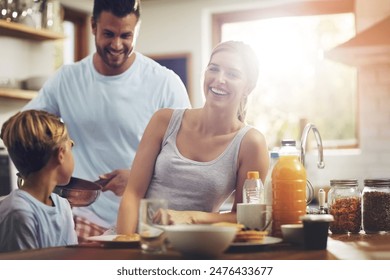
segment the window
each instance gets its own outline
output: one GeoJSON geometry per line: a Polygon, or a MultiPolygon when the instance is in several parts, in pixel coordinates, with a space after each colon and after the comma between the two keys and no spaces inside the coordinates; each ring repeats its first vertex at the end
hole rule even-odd
{"type": "Polygon", "coordinates": [[[63,64],[69,64],[75,62],[75,25],[70,21],[64,21],[63,25],[64,33],[66,37],[64,41],[63,56],[63,64]]]}
{"type": "Polygon", "coordinates": [[[341,1],[349,5],[328,8],[312,6],[308,9],[295,9],[297,4],[289,10],[289,14],[285,14],[285,7],[266,13],[262,10],[258,11],[258,17],[253,11],[249,20],[247,14],[240,18],[240,11],[234,14],[214,16],[214,20],[216,33],[221,41],[230,40],[241,40],[250,44],[255,50],[259,58],[260,72],[258,86],[251,95],[248,101],[247,121],[264,133],[270,148],[280,146],[280,141],[285,138],[291,138],[299,140],[303,127],[307,122],[314,123],[318,128],[321,134],[324,146],[328,148],[336,148],[357,147],[358,142],[357,135],[357,76],[356,69],[324,58],[324,52],[346,41],[355,35],[355,22],[352,1],[341,1]]]}
{"type": "Polygon", "coordinates": [[[69,63],[81,60],[89,54],[89,48],[88,23],[89,23],[87,14],[82,12],[76,11],[68,8],[64,8],[64,32],[67,37],[64,43],[64,64],[69,63]]]}

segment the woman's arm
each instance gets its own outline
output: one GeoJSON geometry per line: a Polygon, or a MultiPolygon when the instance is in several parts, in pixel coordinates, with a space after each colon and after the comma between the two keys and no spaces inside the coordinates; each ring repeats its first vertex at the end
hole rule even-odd
{"type": "Polygon", "coordinates": [[[269,156],[268,149],[265,138],[262,133],[255,129],[251,129],[245,136],[241,144],[238,162],[239,162],[237,174],[236,188],[235,197],[233,205],[233,211],[236,211],[236,204],[242,202],[242,198],[243,186],[247,176],[247,171],[258,171],[261,179],[262,183],[264,183],[268,171],[269,165],[269,156]]]}
{"type": "Polygon", "coordinates": [[[128,182],[121,201],[118,213],[117,224],[117,234],[130,234],[135,232],[137,228],[138,215],[140,199],[144,197],[151,180],[153,173],[156,159],[161,149],[161,144],[172,114],[173,110],[169,109],[163,109],[156,112],[152,117],[146,128],[136,153],[130,172],[128,182]]]}

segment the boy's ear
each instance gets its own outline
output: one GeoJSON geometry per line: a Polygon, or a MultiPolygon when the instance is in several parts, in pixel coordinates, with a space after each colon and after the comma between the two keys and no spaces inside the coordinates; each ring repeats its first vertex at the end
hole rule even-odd
{"type": "Polygon", "coordinates": [[[64,162],[64,158],[65,148],[62,146],[60,146],[56,152],[57,154],[56,153],[56,158],[58,161],[58,163],[62,164],[64,162]]]}

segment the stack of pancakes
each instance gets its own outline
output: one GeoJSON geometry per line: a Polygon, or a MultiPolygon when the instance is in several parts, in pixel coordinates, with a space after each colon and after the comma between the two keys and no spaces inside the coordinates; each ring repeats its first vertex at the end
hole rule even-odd
{"type": "Polygon", "coordinates": [[[266,231],[261,231],[254,229],[245,228],[245,226],[241,224],[234,223],[220,222],[222,223],[217,223],[213,225],[220,226],[230,226],[235,227],[237,228],[237,232],[235,238],[233,242],[252,242],[261,243],[267,235],[269,233],[266,231]]]}
{"type": "Polygon", "coordinates": [[[251,229],[242,228],[240,231],[238,231],[234,240],[234,242],[256,242],[260,243],[264,240],[265,236],[269,233],[266,231],[262,231],[251,229]]]}

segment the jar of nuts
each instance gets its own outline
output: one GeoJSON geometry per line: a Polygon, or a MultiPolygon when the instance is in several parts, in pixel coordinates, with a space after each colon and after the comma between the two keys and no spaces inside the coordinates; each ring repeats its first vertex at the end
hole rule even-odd
{"type": "Polygon", "coordinates": [[[362,194],[362,221],[363,229],[366,233],[389,232],[390,230],[390,179],[364,179],[364,186],[362,194]]]}
{"type": "Polygon", "coordinates": [[[331,188],[328,193],[328,213],[334,216],[334,221],[330,223],[329,228],[333,234],[344,233],[359,233],[361,229],[361,193],[358,186],[358,180],[354,179],[348,179],[344,180],[331,180],[330,182],[331,188]]]}

